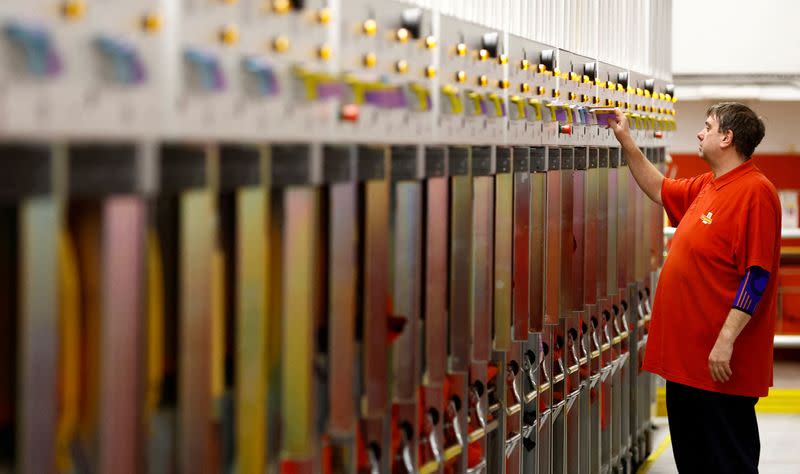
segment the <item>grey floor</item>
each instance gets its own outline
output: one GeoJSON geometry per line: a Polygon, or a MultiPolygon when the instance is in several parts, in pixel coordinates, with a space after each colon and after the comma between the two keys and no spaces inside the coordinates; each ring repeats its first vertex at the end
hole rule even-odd
{"type": "MultiPolygon", "coordinates": [[[[796,414],[789,415],[783,414],[758,414],[758,419],[762,446],[759,470],[761,474],[800,474],[800,451],[797,438],[800,431],[800,415],[796,414]]],[[[673,474],[678,472],[673,459],[671,445],[668,445],[662,453],[646,471],[647,474],[673,474]]],[[[654,450],[661,446],[668,433],[667,420],[659,417],[655,419],[657,430],[655,435],[654,450]]],[[[640,473],[644,473],[646,469],[640,469],[640,473]]]]}
{"type": "MultiPolygon", "coordinates": [[[[797,439],[800,434],[800,414],[774,414],[758,413],[758,419],[761,442],[760,474],[800,474],[800,444],[797,439]]],[[[800,362],[775,362],[774,385],[777,388],[800,388],[800,362]]],[[[662,453],[647,469],[640,469],[639,474],[673,474],[678,472],[674,462],[671,446],[668,442],[666,448],[662,453]]],[[[657,430],[654,437],[654,452],[661,446],[669,432],[666,418],[659,417],[654,420],[657,430]]]]}

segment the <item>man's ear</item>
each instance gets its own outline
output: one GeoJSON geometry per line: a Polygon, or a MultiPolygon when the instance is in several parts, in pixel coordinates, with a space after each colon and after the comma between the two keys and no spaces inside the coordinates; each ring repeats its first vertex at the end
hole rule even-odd
{"type": "Polygon", "coordinates": [[[722,133],[722,139],[720,143],[720,146],[724,148],[726,147],[733,146],[733,131],[729,129],[722,133]]]}

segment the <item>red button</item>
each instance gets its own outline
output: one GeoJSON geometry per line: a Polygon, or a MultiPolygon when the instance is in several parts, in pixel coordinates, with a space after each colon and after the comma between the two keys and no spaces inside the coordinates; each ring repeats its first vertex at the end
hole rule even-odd
{"type": "Polygon", "coordinates": [[[359,112],[360,110],[358,104],[346,104],[342,106],[340,113],[340,119],[344,121],[353,122],[357,122],[359,117],[359,112]]]}
{"type": "Polygon", "coordinates": [[[655,138],[659,139],[663,138],[663,132],[659,131],[655,131],[654,134],[655,138]]]}
{"type": "Polygon", "coordinates": [[[563,134],[571,135],[572,133],[572,125],[563,125],[561,126],[560,127],[560,133],[563,134]]]}

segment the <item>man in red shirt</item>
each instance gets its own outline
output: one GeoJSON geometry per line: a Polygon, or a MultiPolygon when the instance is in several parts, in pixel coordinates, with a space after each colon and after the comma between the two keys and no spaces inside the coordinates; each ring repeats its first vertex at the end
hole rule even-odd
{"type": "Polygon", "coordinates": [[[764,123],[751,109],[739,103],[721,103],[708,108],[704,126],[698,133],[700,157],[709,164],[711,171],[696,177],[676,180],[665,178],[644,156],[632,139],[626,117],[619,110],[609,123],[624,151],[631,172],[642,190],[655,202],[663,205],[671,222],[677,229],[662,270],[654,302],[653,315],[643,368],[667,379],[667,407],[675,461],[680,472],[725,473],[758,473],[760,443],[754,407],[759,397],[766,396],[772,383],[772,360],[780,244],[781,208],[775,187],[749,160],[764,135],[764,123]]]}

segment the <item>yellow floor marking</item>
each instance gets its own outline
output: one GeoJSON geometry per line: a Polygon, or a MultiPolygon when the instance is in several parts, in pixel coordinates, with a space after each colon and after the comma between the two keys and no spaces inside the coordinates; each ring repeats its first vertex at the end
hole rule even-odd
{"type": "MultiPolygon", "coordinates": [[[[755,411],[759,413],[800,414],[800,389],[778,388],[770,388],[768,397],[761,397],[755,407],[755,411]]],[[[665,388],[659,387],[657,390],[657,405],[656,416],[667,416],[666,407],[665,388]]]]}
{"type": "Polygon", "coordinates": [[[653,452],[650,455],[640,467],[637,471],[637,474],[646,474],[659,457],[661,456],[666,449],[671,443],[671,437],[668,433],[657,449],[653,452]]]}

